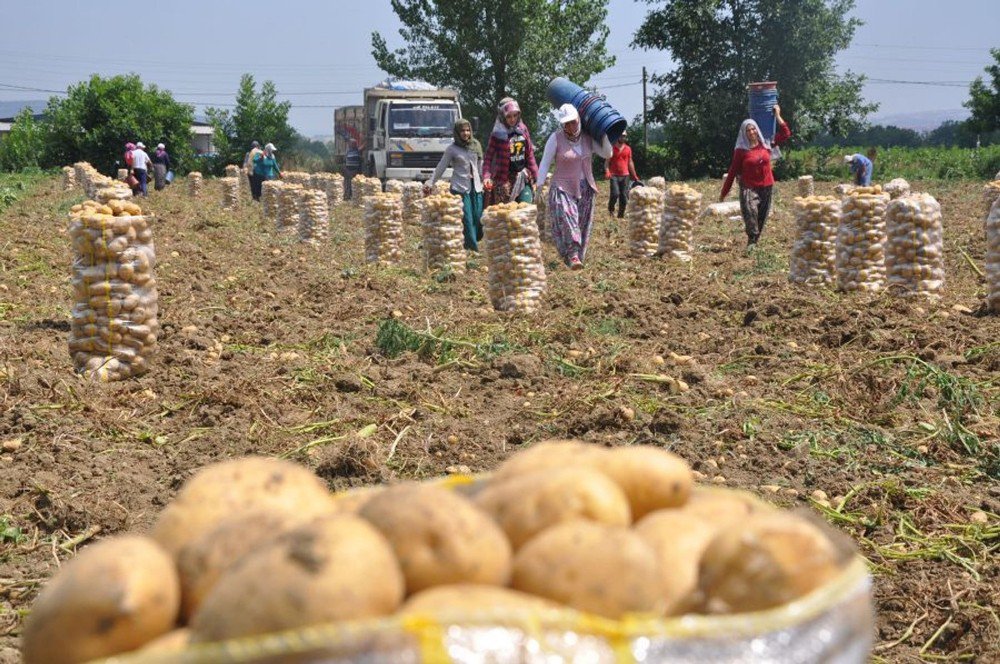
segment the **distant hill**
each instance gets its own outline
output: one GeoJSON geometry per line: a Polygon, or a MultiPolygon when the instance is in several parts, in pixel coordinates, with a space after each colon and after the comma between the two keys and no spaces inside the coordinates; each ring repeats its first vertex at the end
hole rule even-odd
{"type": "Polygon", "coordinates": [[[10,118],[16,116],[24,107],[30,107],[35,114],[41,113],[49,103],[45,100],[35,100],[23,101],[19,100],[17,101],[0,101],[0,118],[10,118]]]}
{"type": "Polygon", "coordinates": [[[870,124],[875,124],[898,127],[923,132],[935,129],[947,121],[962,121],[969,117],[968,109],[950,109],[946,110],[927,111],[887,114],[879,114],[869,118],[870,124]]]}

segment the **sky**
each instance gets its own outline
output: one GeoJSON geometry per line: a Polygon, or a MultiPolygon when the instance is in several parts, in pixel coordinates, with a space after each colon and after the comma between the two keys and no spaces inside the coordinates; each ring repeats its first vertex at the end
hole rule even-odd
{"type": "MultiPolygon", "coordinates": [[[[387,0],[285,0],[281,2],[253,0],[140,2],[129,5],[101,0],[87,2],[0,0],[0,12],[6,29],[0,45],[0,101],[48,98],[50,90],[60,91],[96,72],[104,76],[131,72],[174,93],[175,98],[202,107],[232,105],[241,73],[251,72],[258,81],[274,80],[281,97],[293,102],[290,123],[306,136],[331,135],[333,106],[360,104],[362,89],[386,77],[371,57],[370,34],[379,30],[392,48],[402,46],[398,22],[387,0]],[[136,29],[131,35],[122,27],[127,23],[136,29]]],[[[838,70],[866,74],[870,79],[863,92],[868,100],[881,104],[875,118],[916,112],[961,111],[968,94],[968,85],[990,61],[989,47],[1000,47],[1000,0],[953,0],[945,6],[938,0],[857,0],[853,15],[866,23],[857,30],[852,46],[837,56],[838,70]]],[[[641,69],[662,73],[671,66],[666,53],[631,49],[630,43],[649,6],[644,0],[609,0],[609,50],[617,59],[616,65],[591,79],[629,121],[642,111],[641,69]]]]}

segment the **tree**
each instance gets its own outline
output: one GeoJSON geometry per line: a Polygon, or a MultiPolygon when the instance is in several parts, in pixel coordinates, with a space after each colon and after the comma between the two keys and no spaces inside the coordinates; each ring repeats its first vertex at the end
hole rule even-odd
{"type": "Polygon", "coordinates": [[[46,111],[46,162],[53,165],[68,164],[83,160],[89,162],[102,172],[111,173],[123,156],[125,142],[141,141],[151,147],[162,141],[167,146],[173,160],[180,165],[189,164],[192,153],[191,140],[192,107],[175,101],[170,93],[153,85],[144,86],[140,78],[135,74],[105,78],[95,75],[88,80],[69,87],[65,98],[50,98],[46,111]]]}
{"type": "Polygon", "coordinates": [[[291,105],[289,101],[277,102],[277,91],[273,81],[265,81],[257,92],[255,80],[251,74],[245,74],[241,77],[234,111],[211,108],[206,109],[206,114],[216,128],[216,146],[228,163],[242,164],[243,158],[253,140],[258,140],[262,146],[268,142],[285,151],[292,146],[295,132],[288,122],[288,116],[291,105]]]}
{"type": "Polygon", "coordinates": [[[44,125],[34,121],[33,113],[30,108],[24,108],[17,115],[10,133],[0,141],[0,171],[19,171],[25,168],[38,167],[44,163],[44,152],[45,146],[44,125]]]}
{"type": "Polygon", "coordinates": [[[391,0],[392,7],[404,27],[399,31],[407,46],[392,52],[379,32],[372,33],[372,53],[378,65],[392,76],[421,79],[439,86],[454,87],[461,92],[465,117],[480,117],[488,129],[492,125],[497,102],[507,95],[517,99],[526,121],[534,127],[540,113],[548,107],[545,94],[549,80],[558,75],[581,83],[615,63],[605,48],[608,34],[606,0],[509,0],[505,2],[490,0],[391,0]]]}
{"type": "Polygon", "coordinates": [[[1000,130],[1000,48],[995,48],[990,51],[995,62],[985,68],[991,79],[989,86],[984,82],[982,76],[977,77],[970,86],[970,98],[963,105],[971,111],[971,116],[968,122],[969,129],[973,132],[988,132],[1000,130]]]}
{"type": "Polygon", "coordinates": [[[860,93],[864,79],[849,72],[839,77],[834,68],[834,54],[848,46],[860,21],[847,17],[854,0],[645,0],[659,7],[650,11],[634,37],[633,46],[667,51],[677,66],[673,71],[653,75],[653,83],[662,86],[653,99],[651,119],[667,124],[669,141],[680,155],[682,176],[717,174],[728,165],[739,124],[747,116],[747,84],[754,81],[778,80],[782,113],[792,124],[797,141],[806,142],[823,128],[839,136],[858,126],[878,105],[864,103],[860,93]]]}

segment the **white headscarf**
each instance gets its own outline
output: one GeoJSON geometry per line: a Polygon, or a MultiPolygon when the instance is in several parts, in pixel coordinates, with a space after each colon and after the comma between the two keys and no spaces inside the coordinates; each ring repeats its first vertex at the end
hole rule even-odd
{"type": "Polygon", "coordinates": [[[758,139],[763,147],[770,151],[772,160],[777,160],[781,158],[781,150],[764,137],[758,124],[752,119],[746,119],[741,124],[735,146],[738,149],[748,150],[752,148],[746,135],[747,127],[752,126],[756,129],[757,133],[758,139]]]}

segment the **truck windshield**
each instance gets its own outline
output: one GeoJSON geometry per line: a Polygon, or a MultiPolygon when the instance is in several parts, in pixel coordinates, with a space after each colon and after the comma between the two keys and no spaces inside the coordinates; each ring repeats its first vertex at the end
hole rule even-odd
{"type": "Polygon", "coordinates": [[[395,137],[425,137],[446,138],[452,136],[454,123],[457,119],[457,109],[455,105],[444,103],[394,103],[390,106],[389,117],[389,135],[395,137]]]}

